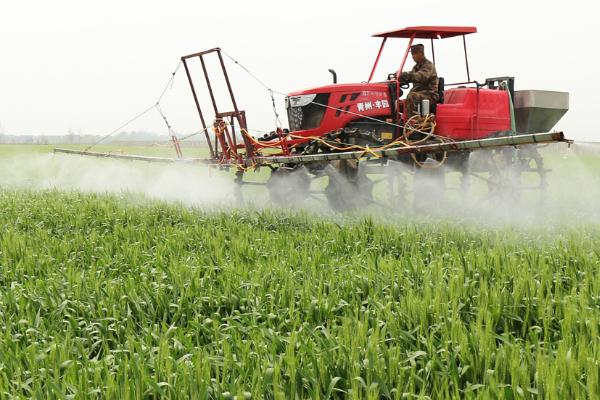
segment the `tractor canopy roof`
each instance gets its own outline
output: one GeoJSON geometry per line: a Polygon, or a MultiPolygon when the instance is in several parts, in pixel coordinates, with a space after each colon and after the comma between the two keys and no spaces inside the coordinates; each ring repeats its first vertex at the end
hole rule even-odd
{"type": "Polygon", "coordinates": [[[478,32],[476,27],[462,26],[415,26],[401,29],[374,34],[373,37],[394,38],[432,39],[443,39],[452,37],[465,35],[478,32]]]}

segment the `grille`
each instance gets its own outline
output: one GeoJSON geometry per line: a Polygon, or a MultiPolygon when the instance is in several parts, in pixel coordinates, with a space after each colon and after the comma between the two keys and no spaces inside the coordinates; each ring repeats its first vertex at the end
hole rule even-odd
{"type": "Polygon", "coordinates": [[[318,128],[320,125],[326,110],[324,106],[328,105],[330,94],[318,94],[312,102],[304,106],[298,107],[288,107],[287,111],[288,113],[288,120],[291,131],[308,130],[318,128]]]}
{"type": "Polygon", "coordinates": [[[303,107],[291,107],[289,108],[288,109],[288,119],[291,132],[292,131],[297,131],[302,129],[303,111],[303,107]]]}

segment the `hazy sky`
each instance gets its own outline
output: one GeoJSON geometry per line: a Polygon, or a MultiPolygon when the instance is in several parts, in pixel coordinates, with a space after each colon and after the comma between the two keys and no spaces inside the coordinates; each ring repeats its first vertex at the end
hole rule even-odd
{"type": "MultiPolygon", "coordinates": [[[[468,37],[471,77],[480,81],[493,76],[516,76],[516,89],[538,89],[570,91],[571,109],[557,127],[574,139],[600,140],[600,134],[591,119],[600,115],[599,84],[600,59],[596,34],[598,5],[590,1],[434,1],[408,3],[404,1],[227,1],[113,1],[94,2],[67,0],[41,1],[0,1],[0,129],[6,133],[27,134],[63,134],[70,129],[89,134],[105,134],[154,103],[182,55],[218,46],[238,60],[275,90],[286,92],[329,83],[332,79],[326,69],[334,67],[341,82],[359,82],[367,79],[380,42],[372,33],[414,25],[476,25],[480,33],[468,37]]],[[[274,120],[268,93],[235,64],[227,63],[240,108],[247,110],[250,128],[273,130],[274,120]]],[[[182,68],[163,102],[163,107],[175,130],[183,134],[197,130],[200,125],[182,68]]],[[[449,82],[466,79],[460,39],[450,39],[436,44],[437,72],[449,82]]],[[[406,41],[397,38],[391,44],[375,77],[381,79],[398,67],[406,41]]],[[[167,132],[157,112],[152,112],[126,129],[167,132]]],[[[277,96],[280,114],[285,114],[283,97],[277,96]]],[[[201,75],[195,74],[196,80],[201,85],[201,75]]]]}

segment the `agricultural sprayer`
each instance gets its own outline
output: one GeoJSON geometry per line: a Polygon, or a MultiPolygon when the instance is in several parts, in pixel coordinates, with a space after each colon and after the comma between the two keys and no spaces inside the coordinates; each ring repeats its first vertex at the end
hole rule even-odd
{"type": "MultiPolygon", "coordinates": [[[[368,79],[365,83],[339,84],[333,69],[334,84],[289,93],[285,99],[289,129],[278,128],[260,137],[250,135],[245,111],[239,108],[220,49],[216,48],[181,57],[210,154],[206,159],[183,159],[178,139],[172,136],[178,159],[123,155],[116,157],[149,161],[201,162],[224,168],[235,168],[240,197],[244,184],[265,185],[274,203],[297,204],[319,192],[323,194],[333,209],[340,210],[365,207],[372,203],[383,203],[373,197],[374,185],[381,183],[387,186],[388,199],[383,202],[391,208],[401,204],[407,192],[405,174],[413,175],[415,203],[433,199],[445,190],[444,175],[448,170],[461,173],[460,185],[466,194],[472,176],[487,183],[486,197],[518,198],[524,189],[545,190],[547,172],[537,146],[554,142],[569,142],[561,132],[549,132],[568,109],[569,93],[538,90],[514,91],[514,77],[493,77],[479,82],[471,79],[465,37],[478,31],[473,27],[419,26],[375,34],[383,40],[368,79]],[[435,64],[435,41],[462,36],[467,80],[450,84],[439,78],[439,100],[434,104],[422,103],[418,115],[408,116],[403,95],[408,86],[401,78],[411,46],[416,39],[429,41],[435,64]],[[397,71],[382,81],[373,81],[386,41],[395,38],[408,39],[407,46],[397,71]],[[220,108],[205,61],[206,57],[217,57],[231,103],[225,111],[220,108]],[[213,124],[208,124],[189,65],[199,60],[212,107],[213,124]],[[268,168],[271,176],[263,183],[247,182],[244,175],[261,168],[268,168]],[[422,192],[417,183],[422,179],[438,183],[422,192]],[[521,181],[523,174],[530,174],[536,178],[521,181]],[[327,179],[326,183],[312,185],[319,179],[327,179]]],[[[116,155],[87,151],[58,149],[54,151],[103,157],[116,155]]]]}

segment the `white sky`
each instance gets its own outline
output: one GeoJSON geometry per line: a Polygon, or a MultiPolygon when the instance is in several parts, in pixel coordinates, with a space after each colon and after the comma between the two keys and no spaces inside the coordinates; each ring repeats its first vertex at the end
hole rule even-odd
{"type": "MultiPolygon", "coordinates": [[[[19,1],[0,0],[0,123],[5,133],[24,134],[63,134],[70,129],[88,134],[106,134],[155,101],[181,56],[216,46],[221,47],[274,89],[287,92],[330,83],[328,68],[335,68],[342,83],[366,81],[380,43],[379,39],[369,37],[372,33],[416,25],[476,25],[480,33],[467,37],[472,78],[482,81],[487,77],[511,75],[516,77],[516,88],[567,91],[571,93],[571,109],[557,127],[574,139],[600,140],[593,119],[599,115],[600,67],[597,3],[590,1],[427,1],[410,3],[406,1],[230,1],[114,1],[90,2],[81,0],[19,1]]],[[[227,63],[240,108],[247,110],[250,128],[270,130],[275,126],[268,93],[236,65],[227,63]]],[[[162,105],[176,132],[184,134],[197,130],[200,125],[182,68],[162,105]]],[[[449,81],[465,80],[461,39],[437,41],[436,56],[438,73],[449,81]]],[[[376,77],[382,79],[397,68],[406,41],[397,38],[391,44],[376,77]]],[[[125,129],[166,132],[162,120],[154,111],[125,129]]],[[[277,96],[278,109],[284,115],[283,97],[277,96]]],[[[200,87],[202,76],[196,73],[196,81],[200,87]]],[[[209,103],[203,101],[209,114],[209,103]]]]}

